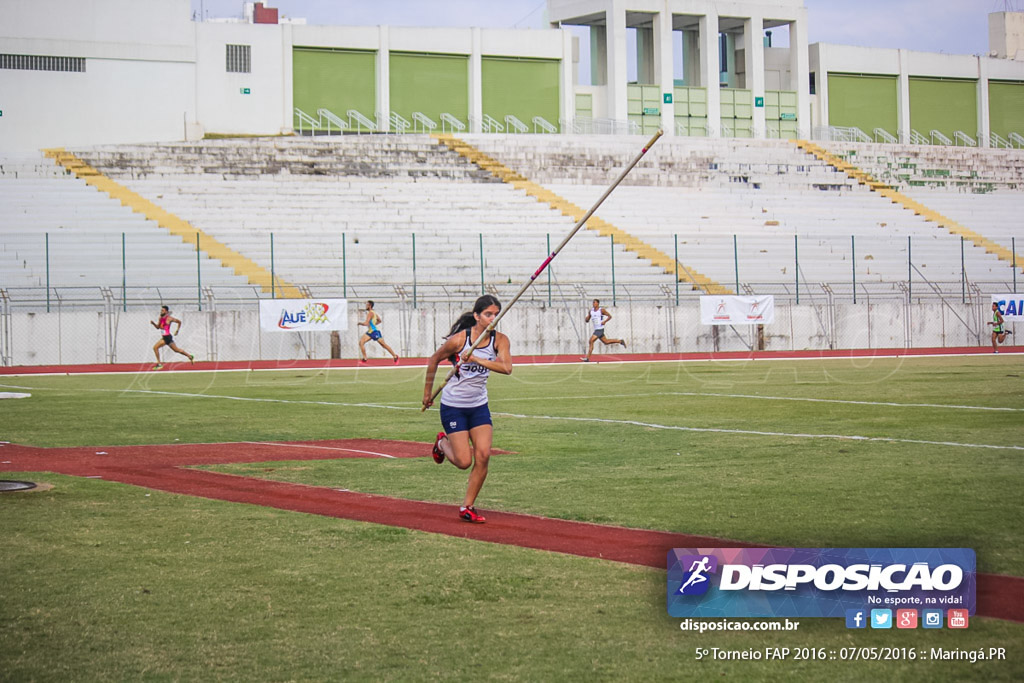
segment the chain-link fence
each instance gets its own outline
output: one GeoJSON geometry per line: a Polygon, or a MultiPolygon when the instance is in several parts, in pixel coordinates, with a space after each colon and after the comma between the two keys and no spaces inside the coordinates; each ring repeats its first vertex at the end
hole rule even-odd
{"type": "MultiPolygon", "coordinates": [[[[796,285],[742,283],[741,293],[772,294],[775,298],[775,322],[761,326],[711,326],[700,323],[699,292],[662,285],[610,285],[606,283],[536,283],[504,318],[500,328],[510,336],[517,357],[585,353],[592,328],[584,320],[592,300],[598,298],[613,316],[608,325],[608,336],[626,339],[629,353],[675,353],[766,350],[780,351],[982,346],[988,343],[989,295],[1012,293],[1007,282],[977,283],[966,289],[959,283],[878,283],[858,286],[856,298],[850,285],[824,283],[796,285]]],[[[353,286],[323,285],[303,288],[308,297],[348,299],[348,329],[334,337],[328,332],[270,332],[259,329],[259,301],[271,296],[254,288],[244,297],[236,287],[226,292],[206,287],[199,296],[189,288],[51,288],[15,288],[0,290],[0,355],[5,366],[20,365],[147,362],[155,359],[152,347],[160,337],[150,324],[163,304],[184,322],[175,342],[198,359],[214,361],[357,358],[363,302],[371,298],[383,319],[384,338],[403,357],[423,357],[433,352],[455,319],[484,291],[509,302],[520,285],[418,285],[415,295],[407,285],[382,283],[353,286]]],[[[595,354],[619,352],[623,349],[596,344],[595,354]]],[[[371,342],[367,352],[383,358],[384,352],[371,342]]],[[[160,350],[165,360],[179,360],[167,349],[160,350]]]]}

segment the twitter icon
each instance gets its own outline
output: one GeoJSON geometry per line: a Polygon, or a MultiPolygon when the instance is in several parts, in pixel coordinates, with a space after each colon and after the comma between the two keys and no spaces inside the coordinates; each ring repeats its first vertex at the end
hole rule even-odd
{"type": "Polygon", "coordinates": [[[892,611],[889,609],[871,609],[871,626],[875,629],[892,629],[892,611]]]}

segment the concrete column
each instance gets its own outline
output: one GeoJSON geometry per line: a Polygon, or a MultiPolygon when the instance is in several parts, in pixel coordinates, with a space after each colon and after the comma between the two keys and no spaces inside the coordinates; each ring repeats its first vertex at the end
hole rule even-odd
{"type": "Polygon", "coordinates": [[[687,86],[697,86],[701,83],[699,31],[686,30],[682,32],[683,34],[683,54],[684,80],[687,86]]]}
{"type": "Polygon", "coordinates": [[[823,52],[819,63],[819,67],[816,73],[816,90],[818,101],[818,108],[820,115],[818,126],[829,127],[829,105],[828,78],[827,67],[825,66],[823,52]]]}
{"type": "Polygon", "coordinates": [[[701,84],[706,90],[707,98],[707,112],[709,137],[721,137],[721,99],[719,81],[721,69],[719,62],[719,18],[717,12],[713,9],[709,9],[707,14],[700,17],[699,22],[699,33],[701,84]]]}
{"type": "Polygon", "coordinates": [[[991,130],[990,119],[989,78],[988,57],[978,56],[977,106],[978,129],[977,133],[979,146],[986,148],[990,146],[990,134],[991,130]]]}
{"type": "Polygon", "coordinates": [[[654,82],[659,84],[662,96],[661,113],[661,127],[667,137],[675,135],[675,122],[674,103],[664,103],[664,95],[674,93],[674,68],[672,34],[672,16],[670,11],[666,9],[655,15],[653,32],[654,36],[655,69],[654,82]]]}
{"type": "MultiPolygon", "coordinates": [[[[765,96],[765,74],[764,23],[763,16],[752,16],[744,21],[744,48],[746,79],[746,87],[751,90],[753,100],[752,104],[756,103],[756,98],[765,96]]],[[[764,139],[766,135],[766,126],[765,107],[753,107],[753,138],[764,139]]]]}
{"type": "MultiPolygon", "coordinates": [[[[902,49],[898,51],[899,66],[897,103],[898,111],[898,137],[901,144],[910,144],[911,122],[909,83],[909,57],[906,50],[902,49]]],[[[868,130],[864,132],[871,134],[868,130]]]]}
{"type": "Polygon", "coordinates": [[[561,132],[567,132],[561,128],[561,120],[567,121],[575,119],[575,90],[576,82],[574,78],[575,70],[575,57],[573,47],[573,37],[571,31],[567,29],[562,29],[562,35],[563,43],[561,69],[561,82],[563,86],[560,93],[559,114],[560,122],[555,122],[561,132]]]}
{"type": "Polygon", "coordinates": [[[606,33],[607,67],[608,80],[607,85],[607,104],[609,117],[617,122],[628,122],[627,87],[627,52],[625,3],[618,0],[612,0],[610,9],[606,13],[607,35],[606,33]]]}
{"type": "Polygon", "coordinates": [[[293,65],[293,33],[291,24],[282,25],[282,96],[282,118],[280,131],[283,135],[292,132],[294,123],[294,88],[293,65]]]}
{"type": "Polygon", "coordinates": [[[653,84],[657,83],[655,75],[656,71],[655,56],[656,52],[654,30],[647,28],[636,28],[636,37],[637,82],[641,84],[653,84]]]}
{"type": "Polygon", "coordinates": [[[811,134],[810,124],[811,120],[809,85],[809,65],[807,27],[807,10],[802,8],[798,12],[798,19],[789,24],[790,34],[790,62],[791,86],[797,93],[798,123],[797,136],[802,139],[809,139],[811,134]]]}
{"type": "Polygon", "coordinates": [[[607,33],[605,26],[591,25],[589,30],[590,36],[591,56],[591,77],[590,81],[592,85],[606,85],[608,80],[606,39],[607,33]]]}
{"type": "Polygon", "coordinates": [[[482,65],[481,32],[479,27],[471,29],[471,52],[469,62],[469,124],[470,132],[475,133],[482,132],[483,105],[482,100],[482,65]]]}
{"type": "MultiPolygon", "coordinates": [[[[390,101],[389,26],[379,26],[378,48],[377,55],[375,113],[378,132],[387,132],[390,128],[390,101]]],[[[339,117],[347,118],[346,112],[336,112],[339,117]]]]}

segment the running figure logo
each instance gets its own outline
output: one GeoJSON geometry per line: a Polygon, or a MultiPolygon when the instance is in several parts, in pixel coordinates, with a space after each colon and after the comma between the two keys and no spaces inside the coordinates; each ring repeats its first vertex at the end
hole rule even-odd
{"type": "Polygon", "coordinates": [[[681,567],[686,568],[687,573],[678,591],[682,595],[701,595],[707,592],[710,585],[708,574],[717,572],[718,557],[711,555],[692,555],[681,557],[679,562],[681,567]]]}

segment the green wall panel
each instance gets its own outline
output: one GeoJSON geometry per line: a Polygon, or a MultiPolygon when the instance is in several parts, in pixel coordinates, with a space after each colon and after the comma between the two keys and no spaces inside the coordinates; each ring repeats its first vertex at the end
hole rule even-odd
{"type": "Polygon", "coordinates": [[[559,128],[560,62],[556,60],[492,57],[484,56],[481,61],[482,91],[482,101],[483,113],[491,116],[504,124],[505,115],[513,115],[533,130],[532,119],[538,115],[559,128]]]}
{"type": "Polygon", "coordinates": [[[990,121],[991,131],[1005,138],[1011,133],[1017,133],[1024,136],[1024,82],[1003,82],[989,81],[990,121]]]}
{"type": "Polygon", "coordinates": [[[928,138],[931,130],[938,130],[952,140],[955,131],[959,130],[974,138],[979,128],[977,118],[977,82],[972,80],[951,80],[920,78],[910,77],[909,82],[911,128],[928,138]]]}
{"type": "Polygon", "coordinates": [[[829,124],[833,126],[850,127],[857,127],[870,137],[875,127],[883,128],[895,136],[898,128],[898,82],[896,76],[884,76],[829,73],[828,78],[828,96],[829,124]]]}
{"type": "Polygon", "coordinates": [[[376,71],[376,53],[372,51],[353,51],[297,47],[293,51],[293,105],[315,118],[318,108],[326,108],[344,120],[348,118],[346,112],[350,109],[356,109],[372,120],[376,109],[375,75],[376,71]]]}
{"type": "Polygon", "coordinates": [[[577,93],[575,96],[575,110],[577,118],[582,118],[593,119],[593,98],[592,94],[583,94],[577,93]]]}
{"type": "Polygon", "coordinates": [[[440,114],[446,112],[467,124],[469,113],[468,76],[469,61],[467,56],[453,55],[391,52],[389,56],[390,73],[389,90],[390,109],[412,123],[412,113],[419,111],[440,125],[440,114]]]}

